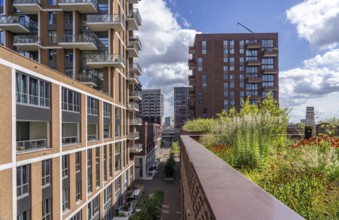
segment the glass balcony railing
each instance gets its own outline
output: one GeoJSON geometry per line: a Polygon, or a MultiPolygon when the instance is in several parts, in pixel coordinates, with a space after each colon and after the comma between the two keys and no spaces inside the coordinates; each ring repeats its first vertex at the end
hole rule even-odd
{"type": "Polygon", "coordinates": [[[131,119],[130,122],[131,125],[138,125],[142,124],[142,119],[140,118],[133,118],[135,119],[131,119]]]}
{"type": "Polygon", "coordinates": [[[136,23],[137,23],[138,26],[140,26],[142,21],[141,22],[141,17],[138,9],[136,8],[134,8],[130,10],[129,11],[127,15],[127,18],[134,18],[136,23]]]}
{"type": "Polygon", "coordinates": [[[130,151],[133,153],[137,153],[142,151],[142,144],[135,144],[130,147],[130,151]]]}
{"type": "Polygon", "coordinates": [[[13,39],[13,43],[16,44],[31,44],[35,43],[37,44],[41,44],[41,42],[40,37],[39,37],[36,35],[14,35],[13,39]]]}
{"type": "Polygon", "coordinates": [[[38,26],[39,25],[35,22],[30,20],[28,16],[1,16],[0,19],[0,28],[3,29],[15,32],[23,32],[20,30],[16,30],[11,28],[10,24],[15,25],[19,25],[25,28],[29,31],[32,31],[37,30],[38,26]],[[2,25],[6,25],[8,27],[6,27],[2,25]]]}
{"type": "Polygon", "coordinates": [[[142,70],[139,64],[138,63],[134,63],[130,65],[129,68],[130,72],[135,72],[141,74],[142,70]]]}
{"type": "Polygon", "coordinates": [[[21,5],[28,4],[39,4],[40,6],[41,2],[40,0],[13,0],[13,4],[23,4],[21,5]]]}
{"type": "Polygon", "coordinates": [[[91,55],[88,55],[86,58],[87,63],[90,62],[108,62],[115,63],[124,63],[124,57],[119,54],[95,54],[91,55]]]}
{"type": "Polygon", "coordinates": [[[130,109],[139,109],[139,104],[135,102],[131,102],[129,103],[128,103],[127,107],[130,109]]]}
{"type": "Polygon", "coordinates": [[[92,15],[87,15],[87,22],[104,23],[110,23],[115,22],[120,23],[124,23],[124,17],[120,15],[108,14],[94,14],[92,15]]]}
{"type": "Polygon", "coordinates": [[[129,38],[128,47],[133,47],[138,50],[141,50],[142,46],[141,42],[138,36],[133,36],[129,38]]]}
{"type": "Polygon", "coordinates": [[[16,147],[18,152],[25,151],[36,150],[40,149],[47,148],[47,139],[37,139],[33,140],[27,140],[17,141],[16,147]]]}
{"type": "Polygon", "coordinates": [[[98,140],[97,135],[98,134],[88,134],[87,137],[88,142],[89,141],[93,141],[98,140]]]}
{"type": "Polygon", "coordinates": [[[128,138],[131,139],[138,139],[139,137],[139,132],[129,132],[128,134],[128,138]]]}
{"type": "Polygon", "coordinates": [[[79,139],[78,136],[71,136],[67,137],[63,137],[62,140],[62,144],[65,145],[79,143],[79,139]]]}
{"type": "Polygon", "coordinates": [[[76,4],[80,6],[85,3],[89,3],[93,5],[96,9],[98,4],[97,0],[59,0],[59,5],[60,3],[63,4],[70,4],[74,5],[76,4]]]}

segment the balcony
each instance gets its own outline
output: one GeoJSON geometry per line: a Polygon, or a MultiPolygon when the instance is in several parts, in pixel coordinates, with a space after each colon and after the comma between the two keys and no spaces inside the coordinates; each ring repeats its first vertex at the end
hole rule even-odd
{"type": "Polygon", "coordinates": [[[135,4],[139,2],[141,0],[127,0],[128,3],[135,4]]]}
{"type": "Polygon", "coordinates": [[[195,51],[195,47],[191,46],[189,48],[189,54],[195,54],[196,50],[195,51]]]}
{"type": "Polygon", "coordinates": [[[135,92],[130,92],[129,94],[129,98],[132,100],[141,101],[142,99],[142,95],[140,91],[133,91],[135,92]]]}
{"type": "Polygon", "coordinates": [[[277,57],[278,55],[277,47],[276,49],[275,47],[272,51],[266,50],[263,51],[262,56],[263,57],[277,57]]]}
{"type": "Polygon", "coordinates": [[[143,125],[142,124],[142,119],[140,118],[134,118],[130,120],[130,125],[135,126],[143,125]]]}
{"type": "Polygon", "coordinates": [[[142,70],[139,64],[138,63],[134,63],[130,65],[129,68],[129,72],[131,73],[135,73],[139,75],[141,74],[142,70]]]}
{"type": "Polygon", "coordinates": [[[278,74],[278,69],[263,69],[262,72],[264,74],[278,74]]]}
{"type": "Polygon", "coordinates": [[[189,91],[189,97],[194,99],[195,95],[195,91],[189,91]]]}
{"type": "Polygon", "coordinates": [[[103,45],[94,33],[82,33],[84,34],[74,35],[66,35],[61,38],[58,44],[65,49],[71,49],[76,48],[80,50],[99,50],[97,49],[103,45]]]}
{"type": "Polygon", "coordinates": [[[28,33],[33,30],[37,30],[38,25],[37,24],[36,22],[30,21],[28,17],[26,16],[4,16],[0,17],[0,29],[12,32],[13,33],[28,33]]]}
{"type": "Polygon", "coordinates": [[[130,140],[135,140],[139,139],[139,132],[129,132],[128,135],[127,139],[130,140]]]}
{"type": "Polygon", "coordinates": [[[199,143],[188,136],[182,134],[181,139],[180,167],[181,187],[182,190],[181,195],[183,199],[181,210],[183,210],[182,215],[182,219],[200,219],[203,215],[205,219],[239,219],[272,220],[299,220],[303,219],[302,217],[261,188],[249,180],[239,172],[219,158],[199,143]],[[216,178],[211,182],[211,177],[216,178]]]}
{"type": "Polygon", "coordinates": [[[247,77],[247,82],[250,83],[258,83],[262,82],[262,78],[256,77],[247,77]]]}
{"type": "Polygon", "coordinates": [[[266,92],[271,91],[278,91],[278,87],[276,86],[263,86],[262,89],[264,91],[268,91],[266,92]]]}
{"type": "Polygon", "coordinates": [[[126,78],[129,83],[132,84],[139,84],[139,75],[135,73],[130,73],[126,76],[128,77],[126,78]]]}
{"type": "Polygon", "coordinates": [[[127,110],[132,111],[140,112],[139,111],[139,104],[135,102],[131,102],[127,104],[127,110]]]}
{"type": "Polygon", "coordinates": [[[74,144],[79,143],[79,124],[77,123],[62,123],[62,145],[70,145],[74,144]]]}
{"type": "Polygon", "coordinates": [[[194,59],[189,59],[188,62],[189,70],[195,70],[196,68],[196,63],[194,59]]]}
{"type": "Polygon", "coordinates": [[[40,38],[36,35],[14,35],[13,40],[13,45],[24,51],[37,51],[42,48],[40,38]]]}
{"type": "Polygon", "coordinates": [[[254,42],[249,42],[246,44],[246,48],[249,49],[257,49],[261,48],[261,44],[262,43],[258,42],[252,41],[254,42]]]}
{"type": "Polygon", "coordinates": [[[101,75],[96,72],[90,72],[88,73],[84,73],[77,75],[77,80],[81,82],[83,84],[94,88],[98,88],[102,86],[103,84],[103,79],[101,75]]]}
{"type": "Polygon", "coordinates": [[[126,50],[127,48],[128,56],[131,57],[138,57],[139,55],[139,53],[142,47],[141,42],[138,36],[133,36],[129,38],[128,44],[126,50]]]}
{"type": "Polygon", "coordinates": [[[13,0],[13,6],[19,10],[23,13],[26,14],[38,14],[42,9],[40,5],[41,4],[40,0],[13,0]]]}
{"type": "Polygon", "coordinates": [[[48,133],[49,135],[49,127],[48,122],[41,122],[23,121],[19,121],[15,124],[17,125],[16,148],[17,152],[37,151],[38,150],[49,148],[48,133]]]}
{"type": "Polygon", "coordinates": [[[141,26],[141,19],[140,14],[137,8],[133,8],[135,9],[131,9],[127,14],[127,18],[126,19],[128,26],[128,30],[138,30],[138,27],[141,26]]]}
{"type": "Polygon", "coordinates": [[[92,68],[99,69],[101,69],[105,67],[124,68],[125,68],[125,66],[124,57],[119,54],[94,54],[92,55],[88,55],[86,58],[86,65],[92,68]]]}
{"type": "Polygon", "coordinates": [[[64,10],[65,11],[78,11],[81,13],[97,13],[97,0],[59,0],[58,6],[64,10]]]}
{"type": "Polygon", "coordinates": [[[142,150],[142,144],[132,144],[134,145],[130,146],[130,153],[140,153],[142,150]]]}
{"type": "Polygon", "coordinates": [[[247,62],[246,60],[246,65],[249,66],[260,66],[261,65],[261,61],[259,60],[248,60],[247,62]]]}
{"type": "Polygon", "coordinates": [[[103,131],[104,139],[107,139],[112,137],[111,132],[111,125],[109,124],[104,124],[104,130],[103,131]]]}
{"type": "Polygon", "coordinates": [[[87,15],[86,20],[86,25],[93,31],[107,31],[111,29],[113,29],[116,31],[123,31],[125,30],[125,26],[124,19],[123,17],[119,15],[103,14],[90,14],[92,15],[87,15]]]}
{"type": "Polygon", "coordinates": [[[189,83],[190,86],[194,86],[195,84],[195,77],[193,75],[189,75],[188,77],[189,83]]]}

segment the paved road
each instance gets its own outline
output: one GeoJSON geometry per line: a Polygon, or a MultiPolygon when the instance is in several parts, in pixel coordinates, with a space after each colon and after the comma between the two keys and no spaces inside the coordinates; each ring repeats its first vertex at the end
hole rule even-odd
{"type": "Polygon", "coordinates": [[[160,154],[161,158],[157,173],[155,175],[152,180],[136,181],[137,184],[144,184],[144,195],[147,195],[157,190],[161,190],[164,191],[164,200],[163,204],[161,220],[180,220],[180,193],[179,166],[180,168],[179,162],[179,158],[175,158],[176,162],[175,169],[175,181],[166,181],[163,179],[164,175],[164,165],[170,154],[170,149],[162,149],[160,154]]]}

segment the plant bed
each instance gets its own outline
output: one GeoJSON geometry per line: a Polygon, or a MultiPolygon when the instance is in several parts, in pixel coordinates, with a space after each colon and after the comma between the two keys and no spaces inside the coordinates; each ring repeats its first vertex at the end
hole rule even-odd
{"type": "Polygon", "coordinates": [[[151,194],[147,197],[146,198],[142,198],[138,204],[136,210],[138,210],[131,215],[129,219],[132,220],[142,220],[151,219],[155,220],[160,219],[161,212],[164,195],[164,191],[155,191],[155,192],[151,194]]]}
{"type": "MultiPolygon", "coordinates": [[[[279,109],[277,104],[272,99],[259,104],[259,107],[250,104],[246,100],[240,113],[231,110],[227,113],[221,113],[217,119],[211,119],[211,123],[204,121],[208,126],[210,135],[201,138],[201,143],[211,151],[233,167],[237,169],[252,181],[307,219],[339,219],[339,138],[327,136],[322,136],[293,143],[284,133],[287,125],[286,120],[287,112],[279,109]]],[[[194,121],[190,121],[189,128],[194,128],[194,121]]],[[[201,130],[201,121],[197,121],[197,127],[201,130]]]]}

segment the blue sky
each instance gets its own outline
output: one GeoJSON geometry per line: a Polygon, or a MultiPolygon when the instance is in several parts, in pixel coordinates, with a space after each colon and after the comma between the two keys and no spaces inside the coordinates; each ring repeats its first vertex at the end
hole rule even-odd
{"type": "Polygon", "coordinates": [[[234,1],[216,0],[142,0],[138,5],[143,21],[143,25],[140,29],[139,34],[143,43],[143,50],[140,55],[139,61],[143,68],[143,75],[141,79],[144,88],[162,88],[165,95],[165,116],[173,116],[173,87],[188,85],[187,76],[192,72],[188,70],[187,61],[190,57],[187,46],[192,45],[195,34],[200,32],[205,33],[243,33],[248,31],[236,24],[238,21],[250,28],[254,32],[279,32],[280,106],[292,108],[291,115],[291,121],[298,121],[305,116],[306,106],[315,106],[318,121],[333,116],[339,117],[339,104],[338,100],[339,80],[339,0],[238,0],[234,1]]]}

